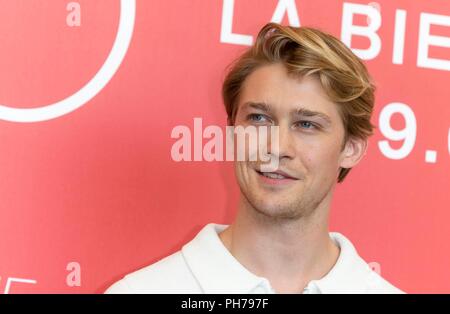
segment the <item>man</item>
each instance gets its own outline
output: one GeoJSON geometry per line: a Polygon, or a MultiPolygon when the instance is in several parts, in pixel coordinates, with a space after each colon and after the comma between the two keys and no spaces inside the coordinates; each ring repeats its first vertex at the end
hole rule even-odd
{"type": "Polygon", "coordinates": [[[223,85],[223,97],[228,117],[228,124],[233,126],[278,127],[278,147],[268,152],[278,160],[278,168],[274,171],[261,170],[263,163],[259,160],[235,161],[235,172],[241,193],[237,216],[231,225],[208,224],[188,243],[179,251],[151,265],[126,276],[108,289],[105,293],[403,293],[372,270],[358,254],[351,242],[342,234],[328,231],[329,210],[336,184],[342,182],[352,168],[361,160],[367,149],[367,138],[374,132],[370,120],[374,104],[374,86],[365,66],[350,50],[336,38],[317,29],[305,27],[296,28],[270,23],[261,28],[255,43],[232,66],[223,85]]]}

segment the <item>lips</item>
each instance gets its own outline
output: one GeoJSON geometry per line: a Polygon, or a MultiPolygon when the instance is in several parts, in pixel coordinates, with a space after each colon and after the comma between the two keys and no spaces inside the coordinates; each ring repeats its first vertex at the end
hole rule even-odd
{"type": "Polygon", "coordinates": [[[268,178],[273,179],[284,180],[282,179],[298,180],[300,180],[284,171],[280,170],[275,171],[271,172],[264,172],[256,170],[257,173],[261,175],[268,178]]]}

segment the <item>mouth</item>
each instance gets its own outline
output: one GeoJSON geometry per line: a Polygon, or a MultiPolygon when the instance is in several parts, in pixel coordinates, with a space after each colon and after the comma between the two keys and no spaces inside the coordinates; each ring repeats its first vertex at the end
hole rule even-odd
{"type": "Polygon", "coordinates": [[[256,170],[255,170],[258,175],[258,176],[263,183],[271,185],[276,185],[289,184],[299,180],[299,179],[292,176],[284,172],[279,170],[272,172],[263,172],[256,170]]]}

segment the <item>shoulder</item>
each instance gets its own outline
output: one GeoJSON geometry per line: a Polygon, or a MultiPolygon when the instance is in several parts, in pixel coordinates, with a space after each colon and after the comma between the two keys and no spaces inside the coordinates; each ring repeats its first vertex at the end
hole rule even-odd
{"type": "Polygon", "coordinates": [[[197,283],[185,261],[181,250],[150,265],[128,274],[108,288],[104,294],[149,293],[192,293],[201,292],[197,283]]]}

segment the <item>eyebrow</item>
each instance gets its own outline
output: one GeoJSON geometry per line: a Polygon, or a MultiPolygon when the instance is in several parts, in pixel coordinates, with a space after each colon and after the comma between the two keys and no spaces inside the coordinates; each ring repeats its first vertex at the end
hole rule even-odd
{"type": "MultiPolygon", "coordinates": [[[[317,117],[323,119],[331,125],[332,121],[330,117],[326,114],[322,112],[314,111],[306,108],[300,107],[289,112],[293,115],[305,116],[310,117],[317,117]]],[[[256,102],[250,101],[243,104],[243,108],[248,107],[249,107],[263,111],[269,113],[271,112],[271,106],[263,102],[256,102]]]]}

